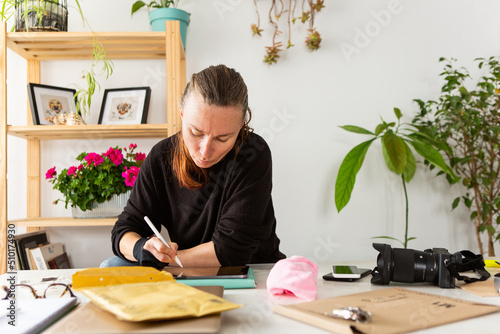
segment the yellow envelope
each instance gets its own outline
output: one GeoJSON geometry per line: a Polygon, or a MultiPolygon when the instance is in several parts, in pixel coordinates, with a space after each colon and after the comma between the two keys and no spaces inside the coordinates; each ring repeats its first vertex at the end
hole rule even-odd
{"type": "Polygon", "coordinates": [[[189,286],[171,281],[166,282],[142,283],[111,285],[100,287],[92,287],[81,290],[91,301],[99,307],[114,314],[118,319],[137,322],[137,321],[174,319],[190,317],[200,317],[206,315],[218,313],[241,307],[241,305],[232,303],[214,295],[189,286]]]}
{"type": "Polygon", "coordinates": [[[72,278],[74,290],[78,290],[89,287],[134,283],[168,281],[173,281],[173,275],[165,271],[161,271],[151,267],[132,266],[134,267],[119,267],[97,268],[90,268],[79,271],[74,274],[72,278]]]}

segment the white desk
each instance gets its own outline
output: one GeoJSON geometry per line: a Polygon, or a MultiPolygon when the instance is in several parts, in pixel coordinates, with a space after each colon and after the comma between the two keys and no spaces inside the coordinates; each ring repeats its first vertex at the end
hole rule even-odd
{"type": "MultiPolygon", "coordinates": [[[[267,292],[266,285],[267,276],[272,265],[252,265],[256,276],[258,288],[254,289],[224,290],[224,298],[235,303],[244,304],[243,308],[222,313],[222,334],[232,334],[236,333],[247,334],[253,333],[258,334],[323,333],[328,333],[324,330],[272,313],[274,304],[289,304],[305,301],[299,298],[288,296],[272,296],[267,292]]],[[[500,333],[500,312],[492,314],[420,331],[413,333],[452,333],[456,334],[467,333],[500,333]]],[[[370,281],[371,275],[356,282],[340,282],[324,281],[321,276],[331,270],[330,264],[320,264],[318,279],[318,299],[327,298],[384,288],[388,286],[371,285],[370,281]]],[[[460,289],[443,289],[427,283],[405,284],[391,282],[390,286],[402,286],[409,289],[483,303],[500,305],[500,297],[480,297],[460,289]]],[[[70,278],[78,269],[69,269],[67,270],[33,271],[19,271],[17,275],[19,280],[39,280],[43,277],[49,277],[62,276],[70,278]]],[[[358,267],[372,268],[376,265],[370,262],[357,263],[358,267]]],[[[7,274],[0,276],[0,285],[6,285],[7,274]]],[[[88,301],[83,295],[76,293],[82,303],[88,301]]]]}

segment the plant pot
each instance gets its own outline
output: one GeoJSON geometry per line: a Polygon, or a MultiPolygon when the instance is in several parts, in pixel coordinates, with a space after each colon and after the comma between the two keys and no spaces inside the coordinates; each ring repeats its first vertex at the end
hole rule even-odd
{"type": "Polygon", "coordinates": [[[67,7],[67,0],[46,0],[42,1],[34,0],[20,0],[15,2],[15,31],[21,32],[24,31],[67,31],[68,12],[67,7]],[[38,14],[35,9],[37,7],[44,11],[38,14]]]}
{"type": "Polygon", "coordinates": [[[180,9],[174,8],[158,8],[149,12],[149,16],[151,25],[153,31],[165,31],[165,21],[180,21],[180,29],[181,37],[184,47],[186,46],[186,37],[187,27],[190,21],[190,13],[180,9]]]}
{"type": "Polygon", "coordinates": [[[73,218],[79,219],[98,218],[111,218],[116,217],[121,214],[130,196],[131,190],[119,195],[113,195],[110,200],[100,203],[95,202],[92,206],[91,210],[82,211],[79,207],[72,207],[72,212],[73,218]]]}

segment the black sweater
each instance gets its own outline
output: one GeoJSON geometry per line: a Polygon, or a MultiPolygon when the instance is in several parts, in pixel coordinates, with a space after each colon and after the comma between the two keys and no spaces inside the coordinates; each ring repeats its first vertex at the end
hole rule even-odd
{"type": "Polygon", "coordinates": [[[276,223],[271,195],[272,183],[272,168],[271,153],[267,144],[260,136],[251,133],[242,145],[235,159],[232,150],[219,162],[208,169],[210,182],[197,191],[179,187],[179,183],[173,174],[170,164],[174,141],[172,137],[162,140],[153,147],[142,166],[124,211],[119,216],[112,231],[113,254],[124,258],[119,249],[119,242],[124,233],[133,231],[146,238],[153,233],[143,219],[147,215],[159,231],[161,224],[168,229],[171,239],[179,245],[179,250],[191,248],[213,240],[216,255],[222,266],[241,265],[252,263],[276,262],[286,256],[279,251],[280,241],[275,233],[276,223]]]}

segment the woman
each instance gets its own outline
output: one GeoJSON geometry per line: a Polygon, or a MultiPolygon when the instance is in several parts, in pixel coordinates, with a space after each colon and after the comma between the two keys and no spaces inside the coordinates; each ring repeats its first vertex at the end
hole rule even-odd
{"type": "Polygon", "coordinates": [[[286,256],[279,251],[280,241],[276,234],[276,221],[271,197],[272,179],[272,165],[269,147],[261,137],[253,133],[248,125],[251,115],[248,105],[248,93],[246,85],[238,72],[223,65],[210,67],[192,76],[182,96],[180,111],[182,122],[181,132],[160,142],[154,146],[142,166],[128,202],[112,231],[113,253],[121,258],[107,259],[101,266],[132,265],[138,264],[160,268],[168,264],[175,265],[174,259],[176,255],[185,267],[244,265],[250,263],[276,262],[286,256]],[[159,231],[162,224],[167,229],[173,241],[168,248],[155,236],[144,220],[144,216],[148,216],[159,231]]]}

